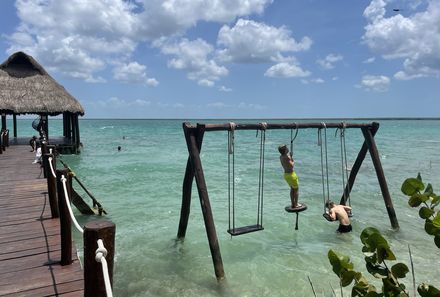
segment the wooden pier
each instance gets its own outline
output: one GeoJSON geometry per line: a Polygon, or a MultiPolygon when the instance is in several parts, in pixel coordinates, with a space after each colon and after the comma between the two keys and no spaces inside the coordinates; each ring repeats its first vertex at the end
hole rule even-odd
{"type": "Polygon", "coordinates": [[[39,164],[32,164],[36,153],[30,152],[30,145],[15,145],[10,147],[0,155],[0,296],[84,296],[84,286],[83,271],[76,254],[72,255],[73,265],[60,266],[61,253],[60,224],[59,219],[52,219],[48,198],[47,183],[40,168],[39,164]]]}

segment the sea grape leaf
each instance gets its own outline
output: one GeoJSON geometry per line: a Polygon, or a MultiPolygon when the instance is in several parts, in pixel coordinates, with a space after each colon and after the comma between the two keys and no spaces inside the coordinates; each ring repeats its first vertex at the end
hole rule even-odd
{"type": "Polygon", "coordinates": [[[401,187],[401,190],[405,195],[410,196],[414,195],[414,194],[423,190],[425,186],[424,185],[422,181],[417,178],[409,178],[405,180],[401,187]]]}
{"type": "Polygon", "coordinates": [[[404,278],[409,271],[408,266],[402,263],[397,263],[391,267],[391,271],[394,276],[398,278],[404,278]]]}
{"type": "Polygon", "coordinates": [[[436,288],[433,286],[428,284],[422,283],[422,284],[418,286],[417,290],[421,297],[440,297],[440,291],[436,288]]]}
{"type": "Polygon", "coordinates": [[[376,278],[385,278],[388,276],[388,272],[386,268],[379,265],[377,265],[367,262],[366,265],[367,271],[376,278]]]}
{"type": "Polygon", "coordinates": [[[360,237],[361,241],[365,246],[368,239],[371,235],[376,233],[380,233],[378,229],[371,227],[367,227],[362,231],[360,237]]]}
{"type": "Polygon", "coordinates": [[[431,220],[430,219],[426,219],[424,228],[425,228],[426,233],[430,235],[435,235],[436,229],[431,220]]]}
{"type": "Polygon", "coordinates": [[[429,197],[423,196],[425,195],[418,193],[416,193],[412,195],[408,201],[408,204],[412,207],[416,207],[420,206],[421,203],[429,199],[429,197]]]}
{"type": "Polygon", "coordinates": [[[343,255],[339,255],[332,250],[329,250],[328,254],[328,258],[333,268],[334,273],[340,277],[344,272],[344,271],[353,269],[353,265],[350,261],[349,257],[343,255]]]}
{"type": "Polygon", "coordinates": [[[431,206],[437,206],[439,204],[440,200],[440,196],[434,195],[432,197],[433,199],[431,203],[431,206]]]}
{"type": "Polygon", "coordinates": [[[349,286],[355,277],[356,273],[357,272],[350,270],[352,271],[346,271],[342,273],[341,280],[341,285],[344,287],[349,286]]]}
{"type": "Polygon", "coordinates": [[[419,211],[419,215],[422,219],[426,219],[428,218],[435,213],[435,211],[428,207],[424,207],[426,206],[422,207],[421,207],[419,211]]]}
{"type": "Polygon", "coordinates": [[[436,235],[434,239],[434,241],[437,247],[440,248],[440,236],[438,235],[436,235]]]}
{"type": "Polygon", "coordinates": [[[435,227],[440,228],[440,210],[436,215],[432,222],[435,227]]]}
{"type": "Polygon", "coordinates": [[[432,195],[433,193],[433,188],[431,183],[428,183],[425,189],[424,194],[432,195]]]}

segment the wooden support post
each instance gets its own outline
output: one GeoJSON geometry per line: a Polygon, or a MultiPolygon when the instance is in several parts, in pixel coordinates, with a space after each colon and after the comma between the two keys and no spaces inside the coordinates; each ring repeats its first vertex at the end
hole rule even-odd
{"type": "Polygon", "coordinates": [[[17,138],[17,121],[16,114],[13,114],[13,134],[14,138],[17,138]]]}
{"type": "MultiPolygon", "coordinates": [[[[191,199],[192,187],[194,176],[194,172],[191,166],[191,161],[190,157],[188,157],[186,169],[183,183],[182,192],[182,203],[180,217],[179,227],[177,236],[179,240],[185,238],[189,217],[190,213],[191,199]]],[[[198,141],[197,146],[199,153],[202,145],[203,135],[204,137],[204,131],[200,131],[197,138],[198,141]]],[[[183,123],[184,128],[185,130],[185,125],[188,123],[183,123]]]]}
{"type": "Polygon", "coordinates": [[[44,139],[41,144],[42,162],[43,172],[44,178],[47,178],[48,174],[48,170],[47,172],[48,166],[48,159],[47,155],[49,152],[47,146],[48,145],[46,141],[44,139]]]}
{"type": "Polygon", "coordinates": [[[63,137],[67,137],[67,112],[63,112],[63,137]]]}
{"type": "Polygon", "coordinates": [[[57,197],[57,181],[56,176],[54,177],[50,168],[50,161],[48,160],[51,156],[52,160],[52,166],[56,175],[56,158],[54,154],[46,154],[43,156],[47,156],[47,164],[49,165],[48,172],[47,180],[48,192],[50,206],[51,210],[51,214],[52,218],[58,218],[59,216],[59,211],[57,197]]]}
{"type": "MultiPolygon", "coordinates": [[[[362,128],[362,132],[365,138],[366,143],[368,147],[377,176],[380,186],[385,204],[392,227],[393,228],[398,230],[399,226],[395,211],[393,205],[386,181],[384,172],[382,167],[378,150],[371,130],[367,128],[362,128]]],[[[378,123],[376,123],[377,127],[378,129],[378,123]]]]}
{"type": "Polygon", "coordinates": [[[4,113],[2,113],[1,118],[1,130],[5,130],[7,129],[6,120],[6,114],[4,113]]]}
{"type": "MultiPolygon", "coordinates": [[[[72,263],[72,243],[71,224],[71,220],[69,211],[66,202],[63,185],[61,181],[62,174],[65,178],[70,179],[67,168],[62,170],[57,170],[57,188],[59,211],[60,222],[61,240],[61,265],[68,265],[72,263]]],[[[66,186],[70,185],[66,181],[66,186]]]]}
{"type": "Polygon", "coordinates": [[[85,226],[83,237],[84,245],[84,297],[106,297],[106,293],[101,263],[99,263],[95,260],[96,252],[98,247],[97,242],[98,238],[102,240],[107,251],[106,259],[111,283],[113,284],[113,270],[114,262],[115,240],[115,224],[109,221],[99,220],[101,221],[96,221],[88,222],[85,226]]]}
{"type": "Polygon", "coordinates": [[[75,118],[76,120],[76,127],[77,135],[76,142],[77,140],[76,145],[76,149],[79,150],[81,140],[80,135],[79,120],[79,116],[77,113],[75,118]]]}
{"type": "Polygon", "coordinates": [[[198,147],[198,135],[204,132],[204,125],[198,125],[196,129],[190,129],[184,124],[184,131],[192,167],[197,186],[202,211],[207,235],[208,239],[215,272],[217,279],[223,279],[225,275],[217,236],[215,226],[205,179],[204,175],[198,147]]]}
{"type": "Polygon", "coordinates": [[[4,134],[3,130],[0,130],[0,154],[2,154],[4,149],[3,142],[3,132],[4,134]]]}
{"type": "MultiPolygon", "coordinates": [[[[368,147],[366,142],[365,140],[352,167],[350,173],[345,189],[340,201],[340,204],[345,205],[346,205],[346,200],[345,202],[346,197],[349,197],[357,175],[368,151],[368,147]]],[[[373,138],[376,133],[379,127],[378,123],[373,123],[372,129],[371,131],[373,138]]]]}

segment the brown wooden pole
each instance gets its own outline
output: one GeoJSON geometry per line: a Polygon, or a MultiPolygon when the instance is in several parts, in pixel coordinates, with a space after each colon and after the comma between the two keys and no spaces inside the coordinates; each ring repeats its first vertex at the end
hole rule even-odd
{"type": "Polygon", "coordinates": [[[97,221],[88,222],[85,226],[83,237],[84,245],[84,297],[106,297],[106,293],[102,269],[102,264],[95,261],[96,251],[98,247],[97,242],[98,238],[102,240],[107,251],[106,259],[108,266],[110,281],[113,285],[114,250],[115,252],[115,224],[109,221],[101,220],[97,221]]]}
{"type": "Polygon", "coordinates": [[[52,158],[52,166],[56,174],[56,157],[52,154],[47,154],[47,162],[49,166],[48,171],[47,183],[48,187],[48,193],[50,206],[51,210],[51,214],[52,218],[58,218],[59,216],[59,211],[57,197],[57,185],[56,176],[54,177],[50,168],[50,163],[49,158],[52,158]]]}
{"type": "Polygon", "coordinates": [[[44,178],[47,178],[48,174],[48,159],[46,155],[49,153],[47,140],[43,140],[41,144],[42,162],[43,172],[44,178]]]}
{"type": "MultiPolygon", "coordinates": [[[[349,197],[357,175],[368,151],[368,147],[366,142],[365,140],[352,167],[350,173],[345,189],[340,201],[340,204],[345,205],[346,205],[346,198],[349,197]]],[[[379,127],[379,123],[372,123],[372,127],[371,131],[373,138],[376,133],[379,127]]]]}
{"type": "Polygon", "coordinates": [[[202,211],[207,235],[208,239],[215,272],[217,279],[223,279],[225,276],[221,255],[212,212],[210,204],[209,197],[205,180],[201,161],[198,146],[198,135],[204,131],[204,125],[198,125],[197,129],[189,129],[184,125],[184,130],[192,167],[197,186],[202,211]]]}
{"type": "MultiPolygon", "coordinates": [[[[61,240],[61,265],[68,265],[72,263],[72,243],[71,224],[71,220],[69,211],[66,202],[63,185],[61,181],[61,177],[63,176],[68,179],[69,179],[68,169],[56,170],[57,180],[57,188],[59,211],[60,222],[61,240]]],[[[66,181],[66,186],[70,185],[66,181]]]]}
{"type": "Polygon", "coordinates": [[[13,134],[14,138],[17,138],[17,121],[16,114],[13,114],[13,134]]]}
{"type": "Polygon", "coordinates": [[[76,114],[76,122],[77,140],[76,138],[77,143],[76,144],[77,150],[79,149],[81,140],[80,135],[79,120],[79,116],[80,115],[76,114]]]}
{"type": "Polygon", "coordinates": [[[370,153],[380,186],[382,194],[388,214],[393,229],[398,229],[399,227],[398,221],[396,215],[388,188],[384,172],[382,167],[378,150],[372,133],[370,129],[366,128],[361,128],[370,153]]]}
{"type": "Polygon", "coordinates": [[[2,130],[6,130],[7,129],[6,120],[6,115],[7,114],[3,113],[2,112],[1,119],[2,130]]]}
{"type": "MultiPolygon", "coordinates": [[[[190,157],[188,157],[186,169],[183,183],[182,192],[182,202],[180,218],[178,233],[177,235],[178,239],[182,239],[185,237],[189,218],[190,212],[191,201],[192,187],[194,176],[194,172],[191,166],[191,162],[190,157]]],[[[204,131],[200,131],[197,138],[198,141],[197,146],[200,153],[200,149],[201,150],[204,133],[204,131]]],[[[190,123],[183,123],[184,130],[185,132],[185,125],[188,125],[190,123]]]]}
{"type": "Polygon", "coordinates": [[[1,129],[0,131],[0,154],[2,154],[4,149],[3,142],[3,133],[4,133],[1,129]]]}

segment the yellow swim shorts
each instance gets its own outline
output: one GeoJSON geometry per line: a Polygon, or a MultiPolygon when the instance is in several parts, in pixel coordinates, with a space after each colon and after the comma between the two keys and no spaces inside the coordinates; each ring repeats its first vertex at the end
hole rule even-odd
{"type": "Polygon", "coordinates": [[[284,173],[284,178],[289,185],[291,187],[295,189],[299,188],[298,187],[298,178],[295,172],[291,172],[293,173],[284,173]]]}

